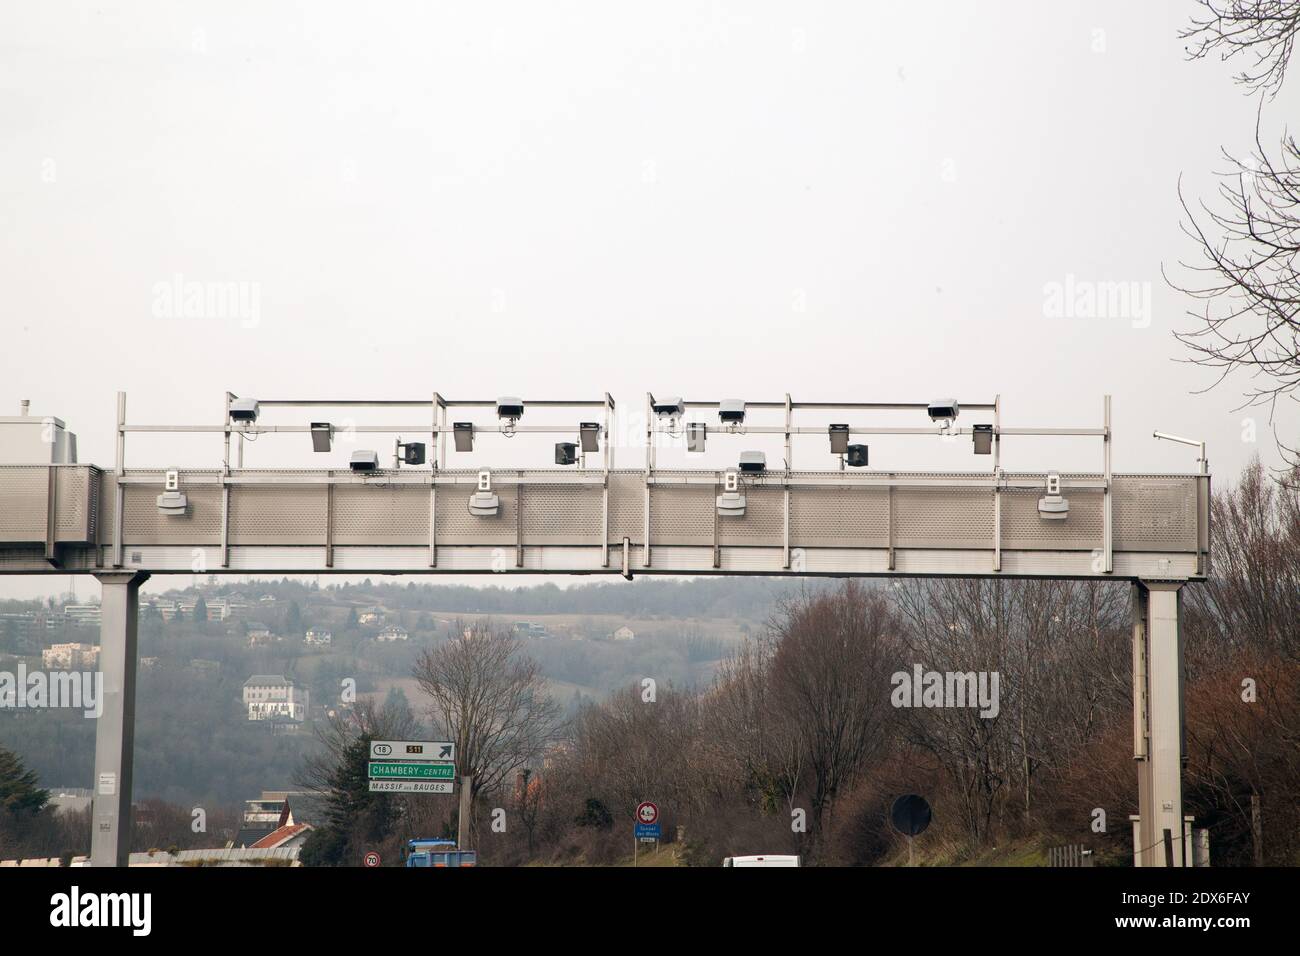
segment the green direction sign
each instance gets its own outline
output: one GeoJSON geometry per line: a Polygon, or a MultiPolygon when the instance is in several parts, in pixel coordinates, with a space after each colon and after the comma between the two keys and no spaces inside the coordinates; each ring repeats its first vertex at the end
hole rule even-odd
{"type": "Polygon", "coordinates": [[[415,763],[370,761],[369,766],[369,778],[383,780],[418,779],[451,780],[455,778],[455,764],[448,762],[423,762],[415,763]]]}

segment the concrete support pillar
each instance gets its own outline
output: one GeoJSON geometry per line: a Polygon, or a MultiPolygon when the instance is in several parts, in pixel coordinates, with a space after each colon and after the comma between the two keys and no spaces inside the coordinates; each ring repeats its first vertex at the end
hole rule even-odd
{"type": "Polygon", "coordinates": [[[94,792],[92,818],[91,864],[97,867],[128,866],[132,823],[132,780],[137,660],[138,588],[150,576],[145,572],[120,571],[95,574],[102,586],[100,656],[103,708],[96,731],[94,792]]]}
{"type": "Polygon", "coordinates": [[[1140,866],[1185,866],[1185,822],[1182,810],[1181,779],[1184,749],[1182,636],[1180,630],[1180,582],[1144,581],[1134,584],[1134,753],[1138,767],[1139,819],[1136,828],[1135,858],[1140,866]]]}

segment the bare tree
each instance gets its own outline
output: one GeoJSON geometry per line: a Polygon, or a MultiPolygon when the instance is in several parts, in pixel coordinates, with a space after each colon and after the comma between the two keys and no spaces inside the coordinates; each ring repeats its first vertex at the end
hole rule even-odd
{"type": "Polygon", "coordinates": [[[422,652],[414,668],[414,676],[430,700],[430,712],[436,733],[445,733],[456,743],[458,772],[473,776],[472,795],[496,790],[517,772],[536,763],[558,728],[559,707],[547,692],[546,682],[536,661],[525,653],[522,644],[508,633],[480,623],[467,627],[458,621],[452,633],[460,635],[422,652]]]}
{"type": "Polygon", "coordinates": [[[1237,81],[1252,90],[1263,89],[1275,94],[1282,84],[1296,37],[1300,30],[1300,0],[1199,0],[1203,9],[1180,34],[1180,38],[1191,41],[1187,52],[1191,59],[1201,59],[1215,52],[1225,61],[1241,56],[1253,57],[1252,65],[1237,76],[1237,81]]]}
{"type": "MultiPolygon", "coordinates": [[[[1217,371],[1216,385],[1236,370],[1251,377],[1245,404],[1268,406],[1272,422],[1279,399],[1300,400],[1300,249],[1300,148],[1293,137],[1284,134],[1278,156],[1271,157],[1256,131],[1257,154],[1243,161],[1225,153],[1231,168],[1221,175],[1219,209],[1201,203],[1199,213],[1192,211],[1180,188],[1180,200],[1186,215],[1183,230],[1199,248],[1199,260],[1179,263],[1194,278],[1184,283],[1168,281],[1180,291],[1204,302],[1204,307],[1188,313],[1198,322],[1191,330],[1174,334],[1191,352],[1190,362],[1217,371]]],[[[1293,459],[1297,446],[1280,437],[1277,444],[1293,459]]]]}
{"type": "MultiPolygon", "coordinates": [[[[864,768],[886,745],[885,725],[891,714],[889,676],[897,657],[894,641],[896,622],[888,599],[879,591],[850,581],[837,591],[799,596],[783,605],[777,625],[780,642],[771,661],[770,678],[775,724],[791,734],[809,776],[809,851],[813,853],[837,797],[857,780],[864,768]]],[[[785,765],[789,765],[796,755],[786,754],[785,765]]]]}

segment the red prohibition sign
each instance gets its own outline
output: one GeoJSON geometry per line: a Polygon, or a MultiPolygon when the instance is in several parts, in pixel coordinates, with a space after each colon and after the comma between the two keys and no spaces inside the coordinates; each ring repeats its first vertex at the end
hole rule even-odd
{"type": "Polygon", "coordinates": [[[658,807],[654,803],[647,801],[643,801],[637,806],[636,813],[637,822],[643,824],[653,824],[657,821],[659,813],[658,807]]]}
{"type": "Polygon", "coordinates": [[[373,851],[371,851],[366,853],[363,859],[364,866],[372,868],[380,866],[381,860],[379,854],[373,851]]]}

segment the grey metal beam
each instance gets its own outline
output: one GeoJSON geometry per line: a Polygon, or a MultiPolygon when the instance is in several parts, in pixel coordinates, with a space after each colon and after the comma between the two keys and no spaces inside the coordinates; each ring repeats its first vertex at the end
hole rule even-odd
{"type": "Polygon", "coordinates": [[[91,851],[91,866],[127,866],[132,826],[132,781],[137,661],[138,594],[140,585],[150,576],[145,572],[101,572],[95,575],[102,585],[100,659],[102,709],[96,729],[91,851]]]}

